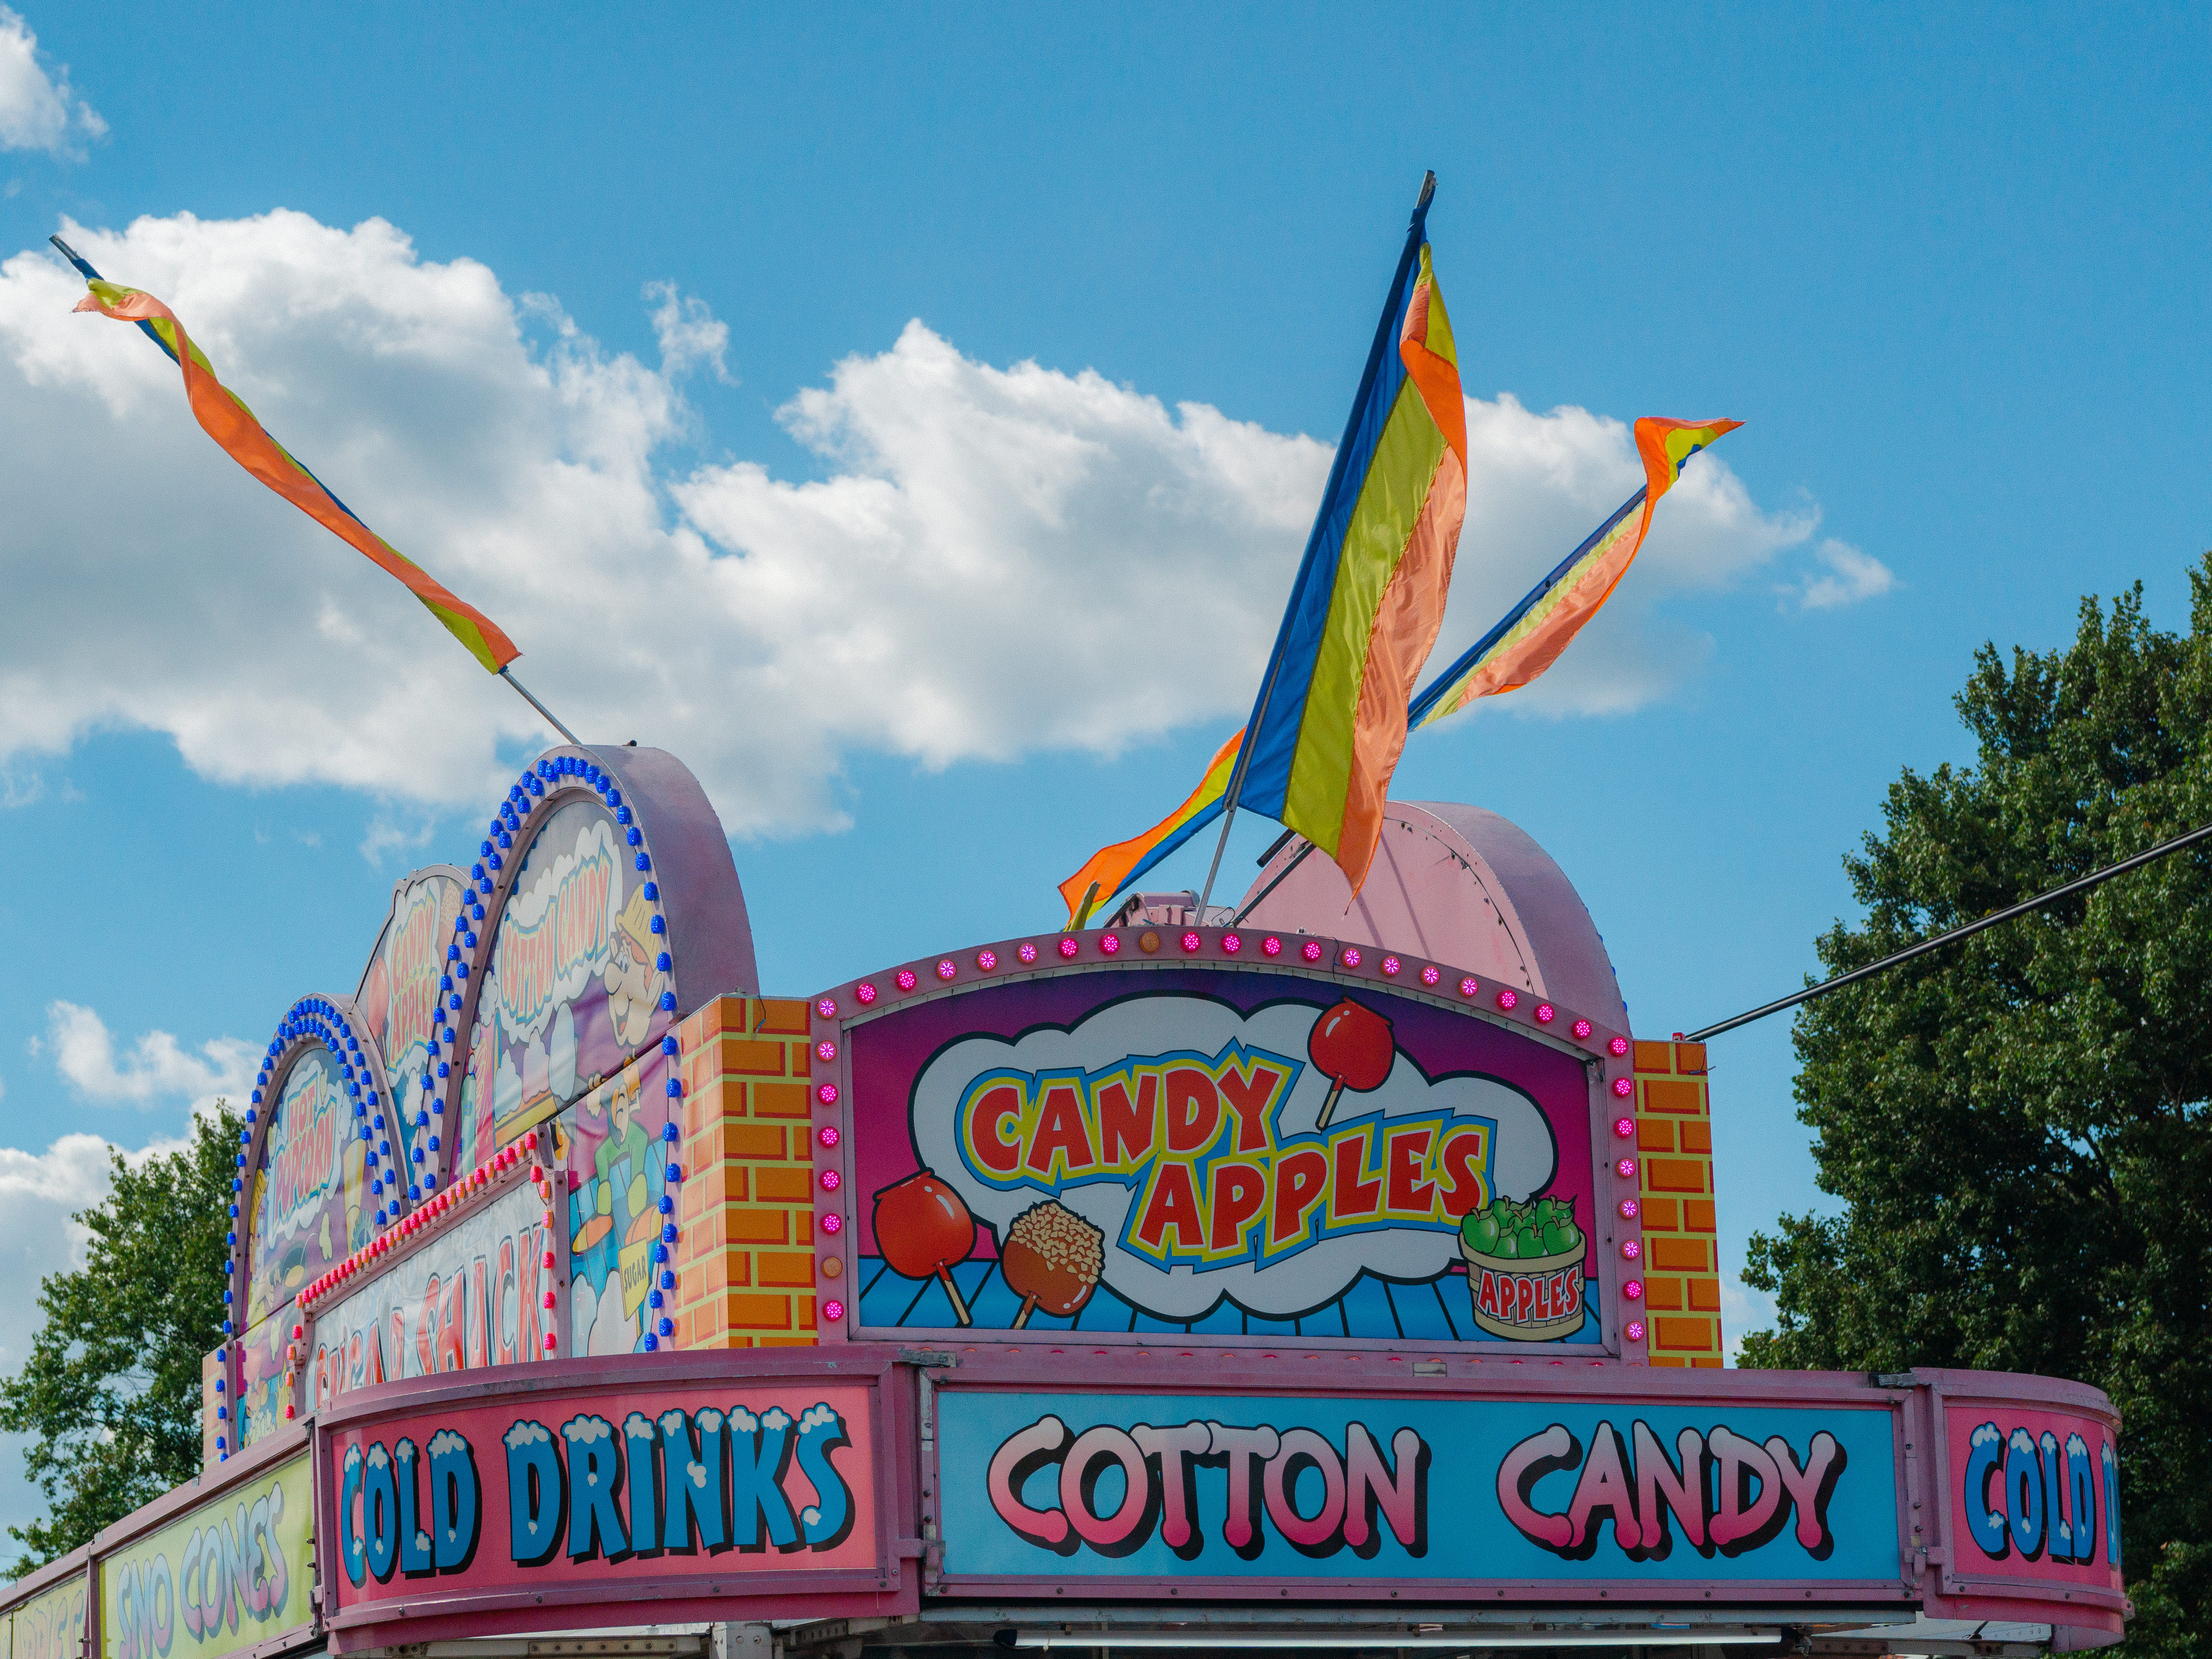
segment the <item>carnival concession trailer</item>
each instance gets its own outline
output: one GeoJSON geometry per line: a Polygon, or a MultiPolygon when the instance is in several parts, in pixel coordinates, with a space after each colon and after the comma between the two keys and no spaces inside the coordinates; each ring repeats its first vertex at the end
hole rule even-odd
{"type": "Polygon", "coordinates": [[[471,859],[403,879],[356,985],[300,997],[266,1045],[237,1160],[225,1343],[208,1358],[203,1474],[8,1593],[10,1659],[206,1659],[404,1650],[442,1659],[1046,1649],[1096,1651],[2038,1651],[2106,1644],[2123,1632],[2117,1419],[2102,1395],[2071,1382],[1975,1373],[1807,1374],[1723,1367],[1708,1084],[1699,1045],[1635,1037],[1601,938],[1570,882],[1528,836],[1479,808],[1391,803],[1375,869],[1356,903],[1332,864],[1279,852],[1242,904],[1200,915],[1189,895],[1136,895],[1097,927],[972,943],[791,998],[763,995],[730,846],[697,783],[673,757],[632,747],[553,750],[518,777],[471,859]]]}

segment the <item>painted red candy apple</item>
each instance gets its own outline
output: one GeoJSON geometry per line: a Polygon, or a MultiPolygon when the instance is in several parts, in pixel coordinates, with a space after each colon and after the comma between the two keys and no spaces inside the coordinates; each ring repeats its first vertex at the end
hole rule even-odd
{"type": "Polygon", "coordinates": [[[976,1232],[973,1216],[957,1193],[926,1170],[885,1188],[877,1195],[873,1212],[873,1228],[879,1253],[893,1269],[906,1278],[937,1277],[951,1299],[959,1326],[970,1324],[969,1310],[947,1269],[971,1254],[976,1232]]]}
{"type": "Polygon", "coordinates": [[[1321,1014],[1309,1036],[1309,1057],[1334,1084],[1317,1120],[1317,1128],[1328,1127],[1341,1093],[1346,1088],[1360,1092],[1375,1091],[1387,1079],[1395,1063],[1395,1049],[1392,1024],[1387,1018],[1346,998],[1321,1014]]]}

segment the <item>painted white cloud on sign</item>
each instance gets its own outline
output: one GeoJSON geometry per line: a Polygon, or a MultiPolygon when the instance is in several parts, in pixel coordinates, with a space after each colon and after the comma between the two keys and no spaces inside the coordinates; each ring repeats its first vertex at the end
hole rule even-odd
{"type": "MultiPolygon", "coordinates": [[[[1015,1042],[980,1036],[953,1043],[934,1058],[916,1084],[912,1106],[915,1144],[924,1164],[1003,1239],[1014,1218],[1052,1188],[1040,1184],[1003,1190],[976,1178],[963,1162],[957,1140],[957,1103],[969,1082],[988,1071],[1100,1071],[1125,1060],[1188,1050],[1211,1058],[1235,1042],[1290,1059],[1301,1067],[1276,1121],[1281,1137],[1313,1130],[1331,1082],[1307,1060],[1307,1039],[1320,1010],[1307,1004],[1273,1004],[1245,1018],[1220,1002],[1197,996],[1157,994],[1132,998],[1102,1011],[1069,1031],[1034,1031],[1015,1042]]],[[[1169,1320],[1201,1318],[1225,1295],[1250,1313],[1286,1318],[1336,1298],[1368,1270],[1394,1279],[1424,1281],[1444,1271],[1461,1255],[1455,1232],[1402,1227],[1331,1237],[1261,1267],[1249,1261],[1201,1270],[1187,1263],[1165,1269],[1119,1246],[1139,1189],[1114,1180],[1061,1188],[1055,1199],[1106,1235],[1103,1282],[1143,1309],[1169,1320]]],[[[1495,1124],[1492,1174],[1498,1193],[1520,1200],[1547,1187],[1557,1170],[1557,1150],[1547,1122],[1529,1097],[1495,1079],[1456,1076],[1431,1083],[1401,1053],[1383,1085],[1370,1093],[1345,1095],[1337,1106],[1333,1127],[1378,1110],[1386,1119],[1443,1113],[1495,1124]]]]}

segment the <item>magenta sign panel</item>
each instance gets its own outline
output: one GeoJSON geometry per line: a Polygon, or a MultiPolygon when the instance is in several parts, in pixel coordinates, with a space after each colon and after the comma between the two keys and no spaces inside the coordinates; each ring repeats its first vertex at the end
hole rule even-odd
{"type": "Polygon", "coordinates": [[[328,1436],[324,1477],[334,1492],[337,1602],[342,1613],[370,1611],[381,1603],[544,1597],[586,1588],[599,1596],[744,1595],[750,1576],[878,1571],[880,1557],[874,1391],[864,1383],[765,1378],[704,1386],[626,1383],[573,1393],[516,1395],[494,1404],[424,1408],[340,1426],[328,1436]]]}
{"type": "Polygon", "coordinates": [[[1463,1011],[1364,984],[1195,967],[1075,975],[989,987],[899,1009],[849,1029],[859,1322],[863,1332],[956,1328],[1516,1343],[1602,1341],[1595,1268],[1606,1218],[1594,1214],[1591,1076],[1583,1059],[1463,1011]]]}
{"type": "Polygon", "coordinates": [[[2111,1425],[2093,1416],[2007,1401],[1969,1401],[1954,1398],[1944,1402],[1952,1541],[1950,1571],[1963,1581],[2002,1581],[2004,1587],[2041,1596],[2086,1591],[2121,1597],[2121,1487],[2115,1439],[2111,1425]]]}

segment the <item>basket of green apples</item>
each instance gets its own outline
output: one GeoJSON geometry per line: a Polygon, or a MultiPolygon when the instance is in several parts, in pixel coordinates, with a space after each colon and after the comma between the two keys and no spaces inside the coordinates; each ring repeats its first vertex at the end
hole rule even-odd
{"type": "Polygon", "coordinates": [[[1500,1196],[1463,1217],[1461,1249],[1469,1265],[1468,1277],[1476,1324],[1492,1334],[1518,1340],[1554,1340],[1574,1333],[1584,1321],[1581,1271],[1588,1241],[1574,1218],[1572,1198],[1546,1196],[1519,1201],[1500,1196]]]}

